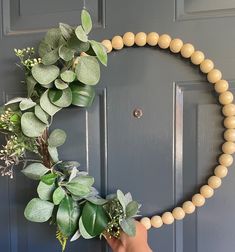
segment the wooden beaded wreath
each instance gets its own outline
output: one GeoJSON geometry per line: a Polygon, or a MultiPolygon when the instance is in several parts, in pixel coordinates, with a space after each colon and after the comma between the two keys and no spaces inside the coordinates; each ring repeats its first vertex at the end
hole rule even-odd
{"type": "Polygon", "coordinates": [[[140,47],[147,45],[154,46],[158,46],[162,49],[168,49],[173,53],[180,53],[182,57],[190,60],[195,65],[200,67],[201,72],[207,75],[208,82],[214,85],[214,89],[219,95],[219,102],[222,106],[222,112],[225,118],[224,121],[224,126],[226,129],[224,136],[225,141],[222,146],[222,153],[218,160],[219,163],[214,170],[214,174],[208,179],[207,183],[200,188],[200,192],[193,195],[191,201],[186,201],[180,206],[174,208],[172,212],[164,212],[161,216],[156,215],[151,218],[144,217],[139,221],[145,226],[146,230],[152,228],[150,227],[159,228],[164,224],[168,225],[173,223],[176,220],[183,220],[186,214],[192,214],[195,210],[196,207],[201,207],[204,205],[207,198],[211,198],[214,194],[214,190],[221,186],[222,180],[228,173],[228,167],[232,166],[233,160],[232,154],[233,154],[235,150],[235,106],[233,103],[233,95],[231,91],[229,91],[229,85],[227,81],[223,79],[221,71],[215,68],[212,60],[206,58],[203,52],[196,50],[192,44],[188,43],[184,44],[182,40],[178,38],[173,39],[167,34],[163,34],[159,36],[159,34],[155,32],[151,32],[148,34],[141,32],[135,34],[131,32],[127,32],[122,36],[114,36],[111,41],[106,39],[101,42],[107,49],[108,54],[113,50],[121,50],[124,46],[129,47],[136,45],[140,47]]]}

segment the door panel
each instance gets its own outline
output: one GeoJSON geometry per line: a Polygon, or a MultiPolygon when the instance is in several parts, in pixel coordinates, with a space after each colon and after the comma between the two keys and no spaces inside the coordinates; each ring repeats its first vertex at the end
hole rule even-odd
{"type": "MultiPolygon", "coordinates": [[[[81,164],[81,168],[88,171],[96,180],[96,185],[103,195],[114,192],[119,188],[133,193],[134,198],[143,204],[141,214],[150,216],[168,210],[188,199],[194,194],[213,172],[220,149],[223,131],[221,109],[217,102],[212,85],[208,84],[204,75],[188,61],[158,48],[140,48],[135,47],[110,54],[108,68],[102,68],[102,78],[97,90],[97,96],[93,107],[87,110],[76,108],[65,109],[56,116],[53,126],[61,128],[68,132],[68,138],[65,146],[60,149],[61,158],[78,160],[81,164]],[[143,109],[143,115],[139,120],[132,115],[135,108],[143,109]]],[[[234,15],[235,1],[217,1],[212,4],[209,0],[193,2],[188,0],[142,1],[105,0],[65,1],[38,1],[21,0],[13,1],[2,0],[0,52],[1,95],[0,102],[3,103],[12,97],[23,94],[20,82],[23,78],[23,73],[13,65],[16,59],[12,49],[35,45],[42,36],[41,32],[55,25],[60,21],[76,25],[79,21],[80,11],[84,5],[92,15],[95,27],[92,37],[100,40],[130,31],[156,31],[160,33],[168,33],[173,37],[179,37],[194,44],[196,48],[205,52],[207,57],[211,58],[229,81],[233,91],[235,87],[234,76],[235,55],[234,44],[235,34],[231,32],[235,22],[234,15]]],[[[235,244],[234,218],[235,205],[233,198],[235,175],[230,170],[230,176],[224,179],[222,187],[217,191],[214,198],[208,200],[206,205],[184,220],[157,230],[149,230],[149,242],[154,251],[179,252],[233,251],[235,244]]],[[[11,181],[6,178],[0,178],[0,195],[2,202],[0,206],[0,248],[5,252],[59,251],[59,245],[55,238],[55,227],[27,222],[23,215],[25,205],[36,192],[36,184],[23,176],[18,169],[15,174],[15,180],[11,181]]],[[[105,243],[98,240],[86,241],[81,239],[77,242],[69,244],[67,251],[109,251],[105,243]]]]}

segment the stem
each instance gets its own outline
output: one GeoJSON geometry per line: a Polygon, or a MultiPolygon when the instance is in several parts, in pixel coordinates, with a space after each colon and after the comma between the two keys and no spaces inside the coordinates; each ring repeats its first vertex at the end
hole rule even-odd
{"type": "Polygon", "coordinates": [[[44,165],[48,168],[51,168],[51,162],[50,155],[48,151],[48,146],[47,141],[49,136],[48,133],[48,127],[43,133],[43,135],[42,136],[38,138],[38,145],[39,143],[38,150],[39,152],[42,157],[43,160],[42,161],[44,165]]]}

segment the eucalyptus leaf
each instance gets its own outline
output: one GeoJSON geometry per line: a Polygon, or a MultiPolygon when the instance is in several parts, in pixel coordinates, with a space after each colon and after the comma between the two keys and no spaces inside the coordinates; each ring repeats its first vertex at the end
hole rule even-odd
{"type": "Polygon", "coordinates": [[[54,191],[53,196],[53,202],[55,205],[59,205],[60,203],[64,198],[66,194],[63,188],[59,187],[54,191]]]}
{"type": "Polygon", "coordinates": [[[5,106],[16,103],[18,103],[25,99],[24,97],[18,97],[14,98],[10,100],[6,103],[5,102],[5,106]]]}
{"type": "Polygon", "coordinates": [[[139,205],[136,201],[131,201],[126,207],[126,217],[129,218],[134,216],[138,213],[139,205]]]}
{"type": "Polygon", "coordinates": [[[36,105],[34,111],[36,117],[44,123],[47,124],[49,124],[48,120],[49,118],[49,114],[44,111],[40,106],[41,105],[36,105]]]}
{"type": "Polygon", "coordinates": [[[56,147],[52,147],[48,146],[48,151],[50,155],[50,156],[54,163],[57,163],[59,161],[58,152],[56,147]]]}
{"type": "Polygon", "coordinates": [[[83,42],[87,42],[88,40],[88,39],[87,35],[83,29],[84,28],[80,25],[75,29],[75,33],[78,39],[83,42]]]}
{"type": "Polygon", "coordinates": [[[63,72],[60,74],[61,79],[66,82],[70,83],[74,81],[76,77],[76,74],[71,70],[67,70],[63,72]]]}
{"type": "Polygon", "coordinates": [[[48,139],[48,142],[49,146],[54,147],[58,147],[64,144],[66,140],[66,135],[65,131],[64,131],[60,129],[56,129],[52,131],[48,139]]]}
{"type": "Polygon", "coordinates": [[[78,63],[76,66],[75,71],[77,75],[77,79],[81,82],[88,85],[96,85],[98,82],[100,78],[100,67],[98,62],[96,58],[92,56],[81,56],[83,57],[78,57],[78,63]]]}
{"type": "Polygon", "coordinates": [[[25,209],[24,214],[27,220],[34,222],[38,222],[40,223],[48,221],[52,215],[53,210],[54,206],[53,203],[39,199],[40,198],[34,198],[28,203],[25,209]]]}
{"type": "Polygon", "coordinates": [[[72,58],[73,60],[73,58],[75,51],[74,49],[69,48],[65,45],[61,45],[63,46],[60,46],[59,51],[59,57],[63,59],[65,61],[70,61],[72,58]]]}
{"type": "Polygon", "coordinates": [[[90,47],[90,43],[88,42],[83,42],[79,40],[75,34],[68,40],[67,47],[70,47],[68,48],[72,49],[78,52],[86,52],[90,47]]]}
{"type": "Polygon", "coordinates": [[[40,104],[41,108],[51,116],[52,116],[60,110],[61,110],[61,107],[56,106],[50,102],[48,95],[48,90],[46,90],[42,95],[40,99],[40,104]]]}
{"type": "Polygon", "coordinates": [[[46,66],[42,64],[37,64],[33,66],[31,71],[34,78],[37,82],[43,85],[47,85],[54,81],[59,75],[60,73],[60,69],[56,66],[54,65],[46,66]]]}
{"type": "Polygon", "coordinates": [[[87,231],[84,226],[82,219],[82,217],[80,217],[79,222],[79,230],[81,234],[81,236],[85,239],[91,239],[95,237],[93,236],[91,236],[87,231]]]}
{"type": "Polygon", "coordinates": [[[134,219],[123,219],[120,223],[120,225],[123,231],[128,235],[134,237],[136,233],[136,227],[134,219]]]}
{"type": "Polygon", "coordinates": [[[55,105],[59,107],[69,107],[71,105],[72,101],[72,93],[70,88],[69,87],[63,90],[59,90],[51,89],[49,91],[49,98],[51,102],[55,105]],[[58,93],[61,93],[62,91],[62,94],[59,99],[57,99],[58,95],[58,93]]]}
{"type": "Polygon", "coordinates": [[[92,21],[89,13],[87,12],[89,11],[83,10],[82,11],[81,16],[82,26],[87,35],[91,30],[92,28],[92,21]]]}
{"type": "Polygon", "coordinates": [[[52,49],[55,49],[59,46],[61,37],[61,32],[59,28],[51,28],[53,29],[49,29],[46,34],[44,38],[44,42],[49,45],[52,49]]]}
{"type": "Polygon", "coordinates": [[[67,196],[61,201],[61,202],[58,209],[57,216],[57,224],[60,230],[64,236],[68,237],[75,233],[75,232],[78,228],[78,221],[80,214],[80,209],[78,205],[71,197],[67,196]]]}
{"type": "Polygon", "coordinates": [[[21,111],[27,110],[35,106],[36,104],[37,103],[33,102],[31,98],[26,98],[22,100],[19,105],[21,111]]]}
{"type": "Polygon", "coordinates": [[[27,89],[28,97],[31,97],[34,91],[35,85],[36,87],[37,81],[32,77],[34,76],[28,76],[26,77],[26,81],[27,89]]]}
{"type": "Polygon", "coordinates": [[[44,175],[41,177],[41,181],[46,184],[49,185],[55,184],[54,183],[55,181],[58,176],[58,175],[54,173],[51,173],[44,175]]]}
{"type": "Polygon", "coordinates": [[[48,201],[52,199],[53,192],[55,189],[55,185],[54,183],[50,185],[45,184],[44,182],[40,181],[40,182],[37,188],[37,192],[39,196],[40,199],[44,200],[48,200],[48,201]]]}
{"type": "Polygon", "coordinates": [[[93,197],[87,197],[86,200],[96,205],[103,205],[107,203],[108,201],[102,198],[98,197],[97,197],[91,196],[93,197]]]}
{"type": "Polygon", "coordinates": [[[60,57],[58,51],[57,47],[56,49],[53,50],[45,54],[44,55],[42,58],[42,63],[45,65],[51,65],[57,62],[60,57]]]}
{"type": "Polygon", "coordinates": [[[90,41],[92,48],[96,54],[97,56],[97,57],[103,65],[107,66],[107,52],[104,46],[100,43],[93,40],[90,41]]]}
{"type": "Polygon", "coordinates": [[[68,88],[68,84],[64,82],[60,79],[56,79],[54,82],[55,85],[57,89],[62,90],[68,88]]]}
{"type": "Polygon", "coordinates": [[[29,178],[35,180],[40,180],[41,176],[42,176],[48,172],[50,170],[42,164],[40,163],[32,163],[22,170],[22,173],[29,178]]]}
{"type": "Polygon", "coordinates": [[[74,30],[70,25],[63,23],[59,23],[59,26],[62,36],[67,40],[73,35],[74,31],[74,30]]]}
{"type": "Polygon", "coordinates": [[[48,53],[52,50],[50,45],[47,43],[46,43],[44,39],[40,42],[39,46],[38,51],[40,57],[43,58],[44,55],[48,53]]]}
{"type": "Polygon", "coordinates": [[[38,137],[42,135],[47,126],[46,124],[42,122],[35,116],[33,112],[27,112],[23,114],[21,118],[21,127],[23,134],[29,137],[38,137]]]}

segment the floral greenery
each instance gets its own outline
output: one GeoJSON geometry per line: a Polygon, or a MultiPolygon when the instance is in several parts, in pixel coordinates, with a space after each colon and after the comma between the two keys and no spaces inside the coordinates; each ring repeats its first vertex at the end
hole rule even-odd
{"type": "Polygon", "coordinates": [[[75,161],[64,161],[59,159],[57,148],[66,142],[66,133],[60,129],[56,129],[49,133],[49,128],[52,123],[53,116],[63,108],[71,106],[87,107],[91,106],[95,96],[94,86],[100,81],[100,63],[107,66],[107,52],[101,43],[88,39],[88,35],[92,28],[92,22],[88,12],[84,9],[81,14],[81,24],[75,28],[61,22],[58,28],[50,29],[40,43],[36,54],[34,48],[14,49],[16,55],[20,60],[20,66],[25,74],[25,83],[28,96],[15,98],[4,105],[0,112],[0,131],[5,136],[6,144],[0,152],[0,158],[3,164],[0,166],[1,174],[13,177],[13,168],[20,163],[24,163],[22,173],[29,178],[40,181],[37,188],[38,198],[34,198],[27,204],[24,214],[28,220],[41,223],[48,221],[57,226],[56,236],[64,251],[68,239],[74,241],[81,236],[88,239],[98,236],[107,235],[119,238],[121,229],[131,236],[135,235],[135,229],[134,218],[139,211],[140,206],[137,202],[133,201],[130,192],[124,195],[119,189],[115,195],[109,195],[105,199],[100,197],[97,190],[93,186],[95,179],[79,169],[79,163],[75,161]],[[32,156],[32,153],[37,156],[36,160],[29,159],[28,154],[32,156]]]}

